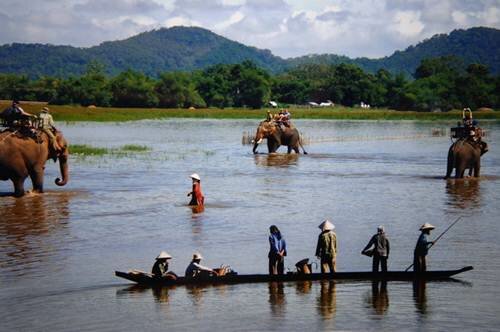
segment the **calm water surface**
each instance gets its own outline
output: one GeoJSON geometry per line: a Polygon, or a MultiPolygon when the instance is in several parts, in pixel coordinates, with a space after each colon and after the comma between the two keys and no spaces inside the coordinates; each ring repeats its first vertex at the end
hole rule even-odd
{"type": "MultiPolygon", "coordinates": [[[[445,137],[312,143],[306,147],[310,154],[298,156],[251,154],[251,146],[241,146],[242,132],[255,130],[256,121],[203,120],[170,120],[112,124],[85,123],[60,126],[71,143],[116,148],[129,143],[150,146],[151,152],[97,157],[70,156],[71,178],[67,187],[57,188],[52,182],[58,175],[58,165],[48,162],[45,181],[47,193],[16,199],[5,194],[12,192],[11,182],[0,182],[0,331],[107,331],[147,329],[153,331],[176,330],[394,330],[496,330],[500,324],[498,309],[500,302],[500,224],[498,220],[500,196],[500,124],[482,122],[489,133],[490,152],[483,156],[482,178],[478,180],[443,181],[449,139],[445,137]],[[419,226],[426,221],[436,225],[435,237],[459,216],[466,216],[430,251],[430,269],[453,269],[472,264],[475,269],[459,276],[457,282],[436,282],[415,285],[407,282],[390,282],[386,285],[367,282],[315,282],[142,289],[114,277],[114,270],[142,269],[149,270],[156,255],[163,249],[174,255],[171,269],[182,275],[195,249],[204,254],[206,265],[217,266],[227,264],[240,273],[265,273],[267,269],[268,226],[275,223],[281,230],[289,246],[285,266],[291,269],[302,258],[313,258],[319,224],[325,217],[334,220],[339,241],[338,270],[360,271],[371,269],[371,260],[359,254],[379,224],[384,224],[392,244],[389,269],[405,269],[411,262],[419,226]],[[191,172],[200,173],[207,205],[204,213],[194,213],[187,206],[191,172]]],[[[308,121],[296,121],[300,131],[310,138],[405,136],[428,134],[436,127],[446,128],[454,123],[308,121]]]]}

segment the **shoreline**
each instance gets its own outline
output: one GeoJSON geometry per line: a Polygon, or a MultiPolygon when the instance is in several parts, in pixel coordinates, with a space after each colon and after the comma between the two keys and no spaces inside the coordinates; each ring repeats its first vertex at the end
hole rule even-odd
{"type": "MultiPolygon", "coordinates": [[[[118,122],[183,118],[200,119],[248,119],[265,120],[267,110],[277,114],[278,110],[265,108],[256,110],[240,108],[212,109],[171,109],[149,108],[131,108],[67,106],[49,105],[50,109],[55,121],[76,122],[118,122]]],[[[330,108],[288,108],[292,114],[292,120],[300,119],[319,120],[395,120],[432,121],[449,120],[460,121],[462,117],[462,112],[458,110],[446,112],[428,112],[398,111],[386,109],[366,109],[342,107],[330,108]]],[[[474,118],[481,120],[500,120],[500,112],[495,111],[487,112],[473,112],[474,118]]],[[[20,104],[27,112],[38,114],[43,106],[38,103],[26,103],[20,104]]],[[[7,108],[10,104],[2,102],[0,106],[1,110],[7,108]]]]}

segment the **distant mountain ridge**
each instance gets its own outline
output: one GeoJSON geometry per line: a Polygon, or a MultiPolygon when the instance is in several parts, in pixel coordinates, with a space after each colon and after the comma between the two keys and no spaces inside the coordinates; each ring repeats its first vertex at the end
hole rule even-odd
{"type": "Polygon", "coordinates": [[[168,71],[190,71],[221,63],[226,64],[240,63],[245,60],[250,60],[270,72],[277,73],[301,64],[312,63],[325,63],[329,64],[350,63],[355,64],[372,73],[383,67],[394,73],[403,72],[411,76],[423,58],[451,55],[461,57],[465,63],[480,63],[488,65],[493,73],[500,74],[500,30],[491,28],[480,27],[463,30],[455,30],[449,34],[437,35],[403,51],[397,51],[390,56],[377,59],[359,58],[353,59],[332,54],[310,55],[296,58],[284,59],[274,55],[270,51],[247,46],[220,36],[206,29],[193,27],[174,27],[148,31],[123,40],[106,42],[94,47],[80,48],[69,46],[58,46],[43,44],[23,44],[17,43],[0,46],[0,73],[9,73],[24,74],[31,77],[80,75],[84,73],[89,63],[95,61],[104,64],[108,73],[113,75],[128,69],[133,69],[152,76],[168,71]]]}

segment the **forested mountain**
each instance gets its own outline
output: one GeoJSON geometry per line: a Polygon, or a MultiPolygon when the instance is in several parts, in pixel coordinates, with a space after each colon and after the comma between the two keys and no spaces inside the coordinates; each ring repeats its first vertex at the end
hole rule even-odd
{"type": "Polygon", "coordinates": [[[140,71],[150,76],[158,76],[161,72],[176,71],[188,71],[205,68],[217,64],[229,64],[240,63],[247,59],[263,68],[274,72],[282,70],[287,66],[286,61],[274,55],[269,51],[246,46],[215,34],[205,29],[193,27],[174,27],[168,29],[164,28],[142,33],[124,40],[107,42],[88,48],[77,48],[69,46],[59,46],[36,44],[13,44],[0,46],[0,73],[10,73],[25,74],[31,77],[47,76],[66,76],[83,74],[90,62],[98,62],[103,64],[108,74],[114,75],[129,69],[140,71]]]}
{"type": "Polygon", "coordinates": [[[0,73],[8,73],[25,74],[31,77],[82,75],[90,62],[98,62],[103,64],[107,73],[115,75],[128,69],[139,71],[149,76],[158,76],[161,72],[176,71],[191,71],[197,69],[203,69],[216,64],[232,64],[250,60],[258,66],[274,73],[280,72],[298,65],[314,63],[331,64],[349,63],[357,65],[369,72],[376,72],[381,67],[393,73],[403,72],[408,76],[412,75],[422,59],[442,56],[453,55],[461,58],[465,64],[478,63],[488,65],[492,73],[500,73],[500,30],[482,27],[465,30],[456,30],[448,34],[437,35],[403,51],[397,51],[391,56],[378,59],[359,58],[353,59],[343,56],[329,54],[304,56],[285,60],[272,54],[269,50],[262,50],[229,40],[205,29],[192,27],[174,27],[168,29],[164,28],[143,33],[124,40],[108,42],[89,48],[82,48],[36,44],[11,44],[0,46],[0,73]]]}
{"type": "Polygon", "coordinates": [[[403,51],[397,51],[390,56],[377,59],[360,58],[352,59],[345,57],[331,54],[311,55],[288,60],[291,65],[315,63],[320,64],[333,64],[348,63],[355,64],[367,71],[373,73],[382,68],[394,73],[404,73],[408,76],[412,75],[423,59],[445,56],[455,56],[461,58],[465,65],[476,63],[487,65],[492,73],[500,74],[500,30],[491,28],[478,27],[465,30],[455,30],[449,34],[439,34],[421,42],[415,46],[411,46],[403,51]]]}

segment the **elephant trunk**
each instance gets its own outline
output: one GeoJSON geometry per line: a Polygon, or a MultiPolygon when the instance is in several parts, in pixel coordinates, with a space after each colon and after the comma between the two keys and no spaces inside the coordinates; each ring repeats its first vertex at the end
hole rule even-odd
{"type": "Polygon", "coordinates": [[[60,178],[56,178],[55,183],[59,186],[65,186],[69,179],[69,176],[68,155],[66,154],[61,154],[58,159],[59,159],[60,173],[61,171],[62,181],[60,178]]]}
{"type": "Polygon", "coordinates": [[[258,132],[254,140],[253,153],[256,154],[257,152],[257,148],[259,144],[263,141],[263,139],[262,135],[258,132]]]}

